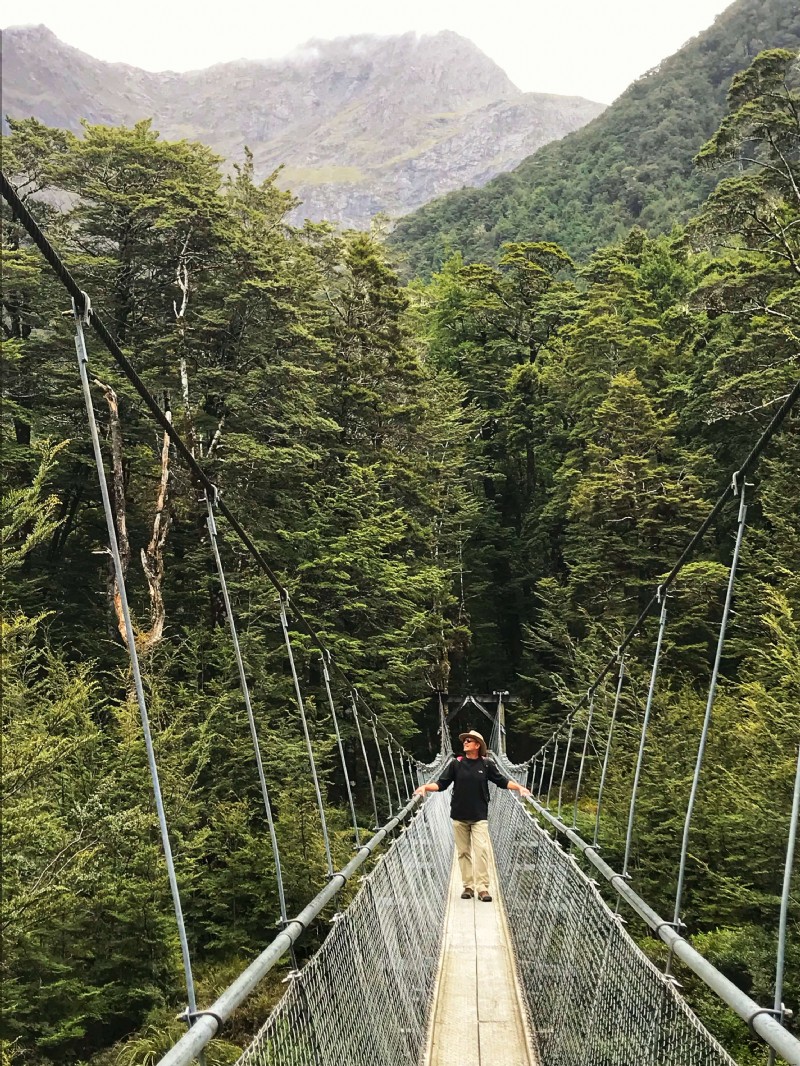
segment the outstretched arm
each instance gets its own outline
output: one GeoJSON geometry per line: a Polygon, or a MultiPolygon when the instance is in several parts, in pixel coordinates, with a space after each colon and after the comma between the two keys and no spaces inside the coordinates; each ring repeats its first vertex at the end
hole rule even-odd
{"type": "Polygon", "coordinates": [[[489,759],[486,762],[487,776],[494,784],[501,788],[518,792],[521,797],[530,797],[531,793],[527,788],[508,778],[499,771],[493,760],[489,759]]]}
{"type": "Polygon", "coordinates": [[[436,792],[440,790],[438,782],[429,782],[420,786],[414,791],[414,795],[422,795],[427,792],[436,792]]]}
{"type": "Polygon", "coordinates": [[[530,797],[531,793],[530,790],[523,786],[512,780],[509,780],[507,787],[508,790],[512,790],[518,792],[521,797],[530,797]]]}

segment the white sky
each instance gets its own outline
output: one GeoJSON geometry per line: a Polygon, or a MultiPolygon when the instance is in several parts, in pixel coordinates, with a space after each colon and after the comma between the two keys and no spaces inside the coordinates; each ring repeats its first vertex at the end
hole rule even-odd
{"type": "Polygon", "coordinates": [[[259,59],[283,56],[312,37],[327,38],[362,33],[392,35],[414,30],[425,34],[448,28],[470,39],[505,70],[514,83],[523,90],[576,95],[611,103],[631,82],[711,24],[715,16],[728,6],[728,0],[443,0],[293,0],[263,3],[235,0],[213,5],[203,0],[43,0],[0,0],[0,25],[44,24],[64,41],[100,59],[125,62],[151,70],[190,70],[238,58],[259,59]]]}

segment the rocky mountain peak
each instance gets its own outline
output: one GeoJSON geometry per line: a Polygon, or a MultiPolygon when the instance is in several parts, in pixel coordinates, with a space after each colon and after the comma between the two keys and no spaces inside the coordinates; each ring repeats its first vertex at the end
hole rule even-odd
{"type": "Polygon", "coordinates": [[[327,40],[313,39],[283,59],[239,60],[185,73],[151,73],[128,65],[105,63],[63,43],[44,26],[13,27],[4,32],[4,111],[13,118],[33,115],[45,123],[81,132],[81,121],[122,126],[150,117],[164,137],[198,139],[233,163],[241,159],[245,145],[252,151],[257,175],[265,176],[283,164],[281,179],[303,202],[294,220],[326,218],[341,225],[361,227],[378,211],[397,217],[437,195],[465,185],[480,185],[499,172],[509,169],[543,144],[581,126],[601,112],[603,106],[583,99],[520,92],[502,70],[470,41],[451,31],[383,37],[364,35],[327,40]]]}

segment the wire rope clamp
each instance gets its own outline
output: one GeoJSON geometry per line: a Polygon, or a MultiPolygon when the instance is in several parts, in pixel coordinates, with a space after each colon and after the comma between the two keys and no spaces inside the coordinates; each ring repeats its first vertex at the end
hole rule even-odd
{"type": "Polygon", "coordinates": [[[757,1035],[754,1026],[755,1019],[761,1015],[769,1015],[775,1019],[779,1024],[783,1025],[783,1019],[788,1013],[782,1003],[780,1010],[769,1008],[760,1008],[752,1013],[747,1019],[747,1024],[750,1031],[757,1035]]]}
{"type": "Polygon", "coordinates": [[[297,979],[301,976],[301,970],[297,969],[293,969],[288,972],[285,978],[283,978],[281,983],[287,984],[297,979]]]}
{"type": "Polygon", "coordinates": [[[190,1029],[197,1020],[203,1017],[211,1017],[217,1022],[217,1034],[224,1027],[224,1021],[220,1015],[210,1010],[196,1010],[192,1011],[187,1004],[187,1006],[184,1011],[175,1017],[179,1020],[184,1021],[190,1029]]]}
{"type": "Polygon", "coordinates": [[[664,928],[671,928],[679,937],[683,937],[684,933],[687,928],[686,924],[681,920],[679,919],[676,921],[670,921],[666,920],[662,921],[655,926],[652,931],[655,936],[660,937],[660,930],[664,928]]]}

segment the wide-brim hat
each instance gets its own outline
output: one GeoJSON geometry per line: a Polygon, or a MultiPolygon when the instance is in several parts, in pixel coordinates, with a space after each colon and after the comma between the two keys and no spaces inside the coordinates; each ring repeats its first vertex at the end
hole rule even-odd
{"type": "Polygon", "coordinates": [[[480,746],[480,757],[486,757],[487,751],[487,747],[485,739],[481,734],[474,730],[470,730],[459,735],[459,740],[463,742],[467,737],[477,740],[480,746]]]}

